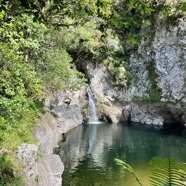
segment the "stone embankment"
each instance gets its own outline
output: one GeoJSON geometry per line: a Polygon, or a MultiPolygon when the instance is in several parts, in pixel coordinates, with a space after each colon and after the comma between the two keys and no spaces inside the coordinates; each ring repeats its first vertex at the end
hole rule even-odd
{"type": "Polygon", "coordinates": [[[45,114],[40,117],[36,123],[37,127],[34,129],[33,134],[36,140],[36,144],[26,144],[24,143],[20,145],[15,153],[18,158],[23,164],[23,170],[22,175],[26,186],[61,186],[62,179],[61,177],[64,170],[64,166],[59,156],[52,153],[58,145],[59,141],[62,140],[63,135],[73,128],[77,126],[83,122],[82,108],[85,103],[85,91],[83,88],[82,91],[76,91],[76,93],[65,92],[58,92],[55,96],[53,95],[46,100],[46,105],[45,114]]]}

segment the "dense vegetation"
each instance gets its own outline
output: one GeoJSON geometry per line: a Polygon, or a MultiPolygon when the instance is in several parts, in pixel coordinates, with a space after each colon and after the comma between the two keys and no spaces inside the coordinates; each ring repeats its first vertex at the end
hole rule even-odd
{"type": "MultiPolygon", "coordinates": [[[[55,90],[67,88],[72,89],[76,88],[86,81],[82,74],[78,72],[72,62],[72,58],[67,51],[71,45],[72,40],[70,40],[75,33],[69,34],[68,25],[74,25],[73,21],[77,22],[86,19],[86,16],[94,16],[93,8],[87,12],[89,7],[89,1],[82,1],[76,6],[75,1],[47,2],[43,1],[0,1],[0,76],[0,163],[0,184],[4,185],[17,182],[13,177],[13,173],[12,169],[16,164],[12,154],[17,145],[23,142],[33,142],[31,131],[34,126],[34,120],[42,110],[43,103],[42,98],[50,92],[54,92],[55,90]],[[65,24],[65,28],[58,27],[65,24]]],[[[108,1],[103,1],[106,6],[108,1]]],[[[100,12],[102,9],[103,6],[100,6],[100,12]]],[[[96,9],[96,4],[94,8],[96,9]]]]}
{"type": "MultiPolygon", "coordinates": [[[[0,0],[0,180],[0,184],[5,185],[14,182],[12,169],[16,167],[13,158],[13,152],[18,145],[23,142],[33,142],[31,131],[34,126],[34,120],[42,110],[43,106],[43,99],[48,93],[53,92],[58,89],[76,89],[87,81],[83,74],[77,71],[74,61],[84,61],[101,62],[105,65],[109,66],[109,70],[113,78],[114,85],[125,87],[131,78],[127,73],[125,68],[127,56],[127,52],[136,48],[140,41],[140,37],[139,32],[143,25],[148,26],[152,25],[151,19],[158,14],[166,14],[171,8],[162,1],[132,0],[121,1],[103,0],[81,0],[77,1],[71,0],[47,0],[49,1],[41,0],[0,0]]],[[[185,11],[185,2],[177,5],[175,11],[185,11]]]]}

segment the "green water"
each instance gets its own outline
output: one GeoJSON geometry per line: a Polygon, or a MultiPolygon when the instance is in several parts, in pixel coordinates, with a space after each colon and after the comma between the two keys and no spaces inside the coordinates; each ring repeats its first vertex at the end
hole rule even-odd
{"type": "Polygon", "coordinates": [[[93,125],[82,125],[69,132],[66,137],[66,141],[61,143],[60,146],[59,154],[65,166],[65,170],[63,176],[63,186],[138,186],[138,184],[134,178],[130,174],[124,173],[120,167],[115,164],[114,158],[118,158],[124,160],[131,165],[143,181],[145,185],[149,186],[149,171],[148,162],[153,157],[171,157],[180,162],[186,162],[186,139],[180,136],[176,136],[171,134],[166,134],[160,129],[145,125],[138,125],[134,124],[130,125],[124,124],[108,124],[93,125]]]}

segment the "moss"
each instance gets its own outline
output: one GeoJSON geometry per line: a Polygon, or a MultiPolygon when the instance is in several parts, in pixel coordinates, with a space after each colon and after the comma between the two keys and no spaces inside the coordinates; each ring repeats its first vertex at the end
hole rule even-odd
{"type": "Polygon", "coordinates": [[[87,120],[87,116],[88,108],[88,103],[84,104],[81,110],[83,111],[81,112],[85,121],[87,120]]]}
{"type": "Polygon", "coordinates": [[[102,113],[103,111],[103,105],[102,104],[98,104],[96,105],[97,111],[98,113],[102,113]]]}
{"type": "Polygon", "coordinates": [[[158,76],[156,73],[155,68],[155,62],[152,61],[148,66],[147,69],[149,73],[149,79],[151,84],[149,92],[149,98],[150,100],[148,101],[155,102],[160,102],[161,100],[161,92],[157,85],[156,78],[157,80],[158,76]]]}
{"type": "Polygon", "coordinates": [[[0,185],[8,185],[15,186],[17,185],[22,186],[24,185],[22,179],[19,175],[16,175],[14,170],[13,170],[15,166],[15,165],[12,164],[12,160],[11,160],[9,155],[6,154],[8,153],[2,153],[4,154],[0,154],[0,185]]]}
{"type": "Polygon", "coordinates": [[[149,96],[140,97],[134,96],[132,100],[137,102],[141,101],[146,102],[161,102],[161,90],[158,88],[156,80],[158,77],[157,73],[156,75],[155,66],[155,61],[154,63],[153,61],[148,64],[147,69],[149,73],[149,77],[150,83],[149,91],[148,92],[149,96]]]}

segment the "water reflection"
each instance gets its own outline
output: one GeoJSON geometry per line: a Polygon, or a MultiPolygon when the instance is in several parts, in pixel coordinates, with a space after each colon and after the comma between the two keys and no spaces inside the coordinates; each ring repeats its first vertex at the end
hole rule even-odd
{"type": "Polygon", "coordinates": [[[147,184],[148,184],[147,176],[148,170],[148,162],[153,156],[164,157],[172,157],[181,162],[186,162],[186,139],[178,136],[168,135],[164,135],[160,129],[154,129],[154,127],[148,126],[131,125],[131,126],[119,124],[106,124],[95,125],[82,125],[71,131],[67,134],[66,141],[60,144],[60,149],[59,154],[65,166],[65,171],[63,177],[63,185],[70,185],[74,186],[79,185],[85,186],[94,185],[122,186],[138,185],[130,176],[122,173],[120,168],[115,165],[114,158],[122,159],[133,166],[147,184]]]}

